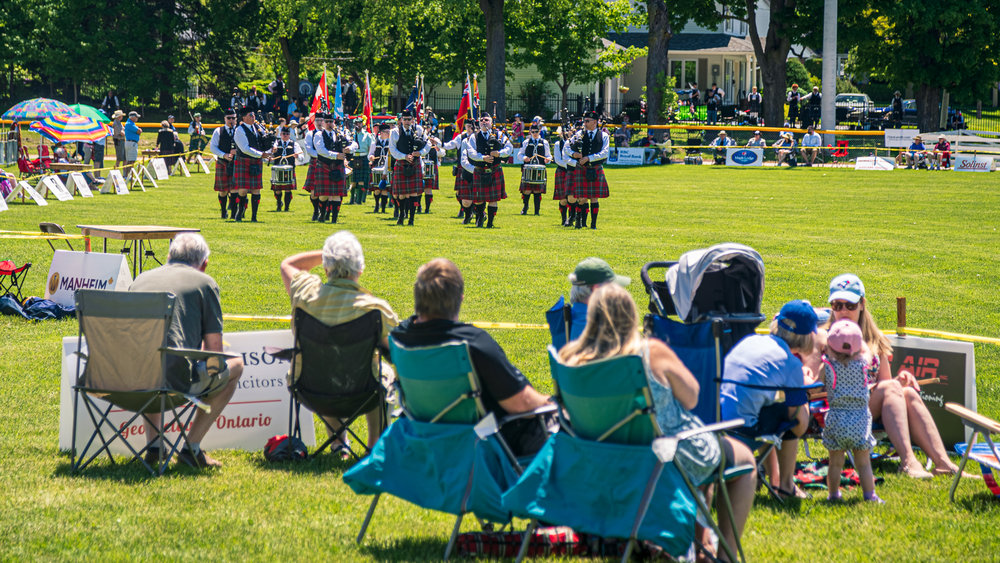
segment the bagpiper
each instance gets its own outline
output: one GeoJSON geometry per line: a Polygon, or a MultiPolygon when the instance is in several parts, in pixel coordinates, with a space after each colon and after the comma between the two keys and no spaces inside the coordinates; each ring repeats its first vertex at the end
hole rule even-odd
{"type": "Polygon", "coordinates": [[[217,193],[220,206],[222,219],[227,219],[227,196],[232,200],[228,207],[232,210],[232,218],[236,219],[236,206],[239,196],[233,188],[234,161],[236,153],[236,148],[233,138],[237,115],[235,109],[230,108],[225,111],[225,124],[214,131],[209,144],[209,150],[216,157],[215,166],[215,179],[214,188],[217,193]]]}
{"type": "Polygon", "coordinates": [[[430,149],[421,126],[415,125],[412,111],[404,109],[400,115],[399,126],[391,131],[389,142],[389,151],[394,161],[391,182],[391,190],[399,208],[396,225],[402,225],[408,216],[408,225],[413,225],[416,210],[423,188],[422,165],[421,159],[430,149]]]}
{"type": "Polygon", "coordinates": [[[335,119],[328,112],[324,116],[324,129],[318,134],[314,135],[314,146],[317,152],[319,164],[315,177],[314,192],[320,201],[320,214],[319,221],[324,222],[329,218],[332,224],[338,222],[342,198],[347,195],[347,182],[345,161],[358,146],[335,129],[335,119]]]}
{"type": "Polygon", "coordinates": [[[468,157],[475,167],[473,183],[473,200],[476,207],[476,226],[482,228],[488,205],[488,215],[487,228],[493,228],[499,201],[507,197],[501,161],[511,156],[513,149],[510,139],[499,130],[494,130],[492,117],[484,113],[480,118],[480,130],[468,143],[468,157]]]}
{"type": "MultiPolygon", "coordinates": [[[[429,148],[426,161],[432,164],[433,170],[433,174],[431,178],[424,177],[424,199],[423,214],[430,213],[430,207],[433,200],[433,190],[439,189],[439,174],[440,162],[443,152],[441,140],[432,134],[428,136],[429,148]]],[[[418,209],[419,207],[419,196],[418,198],[418,209]]]]}
{"type": "Polygon", "coordinates": [[[609,196],[609,190],[604,171],[603,165],[609,154],[609,136],[598,127],[598,115],[596,111],[591,110],[584,113],[583,122],[584,126],[567,148],[567,159],[576,169],[570,181],[570,192],[577,198],[575,227],[579,229],[587,226],[588,201],[590,216],[590,228],[595,230],[599,211],[599,200],[609,196]]]}
{"type": "MultiPolygon", "coordinates": [[[[572,224],[572,219],[567,216],[570,205],[568,198],[568,188],[569,164],[565,154],[565,150],[568,146],[568,140],[570,137],[570,128],[568,123],[558,131],[559,140],[555,144],[552,151],[554,160],[557,167],[555,173],[554,184],[553,199],[559,202],[559,206],[562,224],[565,226],[572,224]]],[[[574,196],[572,205],[575,206],[576,201],[574,196]]]]}
{"type": "Polygon", "coordinates": [[[242,221],[247,207],[247,194],[251,194],[252,204],[252,213],[251,222],[255,222],[260,199],[260,192],[262,188],[263,158],[269,155],[271,148],[265,146],[264,133],[256,126],[255,115],[247,106],[237,112],[243,122],[236,128],[234,139],[237,149],[233,179],[233,183],[238,195],[238,209],[236,221],[242,221]]]}

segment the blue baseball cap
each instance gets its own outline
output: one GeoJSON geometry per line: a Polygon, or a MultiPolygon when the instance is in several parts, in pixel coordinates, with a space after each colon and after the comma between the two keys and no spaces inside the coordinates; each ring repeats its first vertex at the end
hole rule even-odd
{"type": "Polygon", "coordinates": [[[865,289],[863,284],[859,278],[853,274],[848,273],[837,276],[831,281],[829,289],[830,292],[828,302],[832,302],[836,300],[842,300],[851,303],[858,303],[865,295],[865,289]]]}
{"type": "Polygon", "coordinates": [[[802,335],[806,335],[815,332],[818,322],[818,317],[814,308],[810,302],[806,300],[795,300],[787,303],[782,307],[776,319],[778,326],[795,334],[802,335]]]}

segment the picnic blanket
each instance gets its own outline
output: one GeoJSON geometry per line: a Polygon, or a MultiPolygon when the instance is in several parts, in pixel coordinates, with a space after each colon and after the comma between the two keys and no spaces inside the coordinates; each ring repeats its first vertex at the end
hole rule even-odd
{"type": "MultiPolygon", "coordinates": [[[[828,473],[828,459],[809,462],[798,462],[796,465],[796,472],[794,476],[794,482],[802,488],[826,489],[827,485],[826,481],[828,473]]],[[[860,486],[860,479],[856,471],[852,468],[845,468],[841,473],[841,482],[840,486],[843,488],[850,488],[856,486],[860,486]]],[[[884,480],[881,476],[875,475],[875,485],[883,484],[884,480]]]]}

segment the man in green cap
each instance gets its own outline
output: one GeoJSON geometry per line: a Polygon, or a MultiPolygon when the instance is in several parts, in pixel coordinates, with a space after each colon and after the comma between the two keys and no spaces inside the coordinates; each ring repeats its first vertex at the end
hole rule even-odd
{"type": "Polygon", "coordinates": [[[602,259],[595,257],[589,257],[580,262],[568,277],[571,284],[570,300],[571,304],[578,303],[586,304],[591,294],[596,287],[606,283],[613,282],[626,288],[631,282],[631,278],[623,276],[616,275],[608,263],[602,259]]]}

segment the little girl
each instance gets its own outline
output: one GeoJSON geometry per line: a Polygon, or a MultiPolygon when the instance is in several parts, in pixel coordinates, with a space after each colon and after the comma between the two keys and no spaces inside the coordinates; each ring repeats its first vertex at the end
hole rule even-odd
{"type": "Polygon", "coordinates": [[[864,346],[861,329],[856,323],[846,319],[834,323],[828,333],[827,344],[823,358],[824,369],[822,370],[829,406],[822,438],[823,445],[829,450],[828,484],[830,501],[837,501],[841,499],[839,488],[846,450],[852,450],[856,470],[860,478],[865,500],[885,504],[875,493],[870,454],[876,443],[871,431],[872,419],[869,409],[869,391],[864,346]]]}

